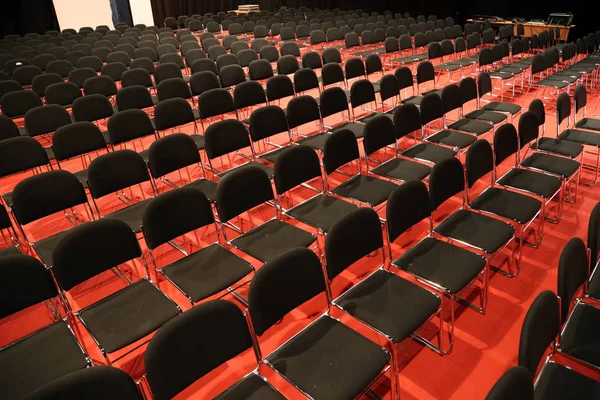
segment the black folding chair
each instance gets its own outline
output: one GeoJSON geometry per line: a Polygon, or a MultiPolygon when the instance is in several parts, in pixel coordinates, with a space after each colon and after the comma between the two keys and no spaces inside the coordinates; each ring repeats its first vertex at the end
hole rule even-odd
{"type": "Polygon", "coordinates": [[[505,372],[492,388],[484,400],[534,400],[534,394],[533,379],[531,373],[524,367],[517,366],[512,368],[505,372]]]}
{"type": "Polygon", "coordinates": [[[80,321],[92,337],[109,365],[124,357],[132,351],[131,345],[138,343],[136,348],[147,342],[147,337],[165,323],[179,314],[181,310],[176,304],[157,288],[151,280],[136,236],[125,222],[111,218],[106,218],[76,227],[62,238],[53,251],[54,266],[52,270],[60,289],[63,304],[68,313],[68,317],[80,321]],[[110,295],[98,298],[92,304],[76,309],[65,294],[79,285],[107,271],[112,271],[125,283],[125,287],[117,290],[110,295]],[[127,352],[121,352],[111,360],[110,354],[126,348],[127,352]]]}
{"type": "MultiPolygon", "coordinates": [[[[215,368],[253,347],[253,339],[246,322],[247,316],[234,304],[225,300],[212,300],[191,309],[164,325],[150,341],[144,359],[146,377],[154,399],[161,400],[171,399],[215,368]]],[[[240,398],[258,398],[268,400],[283,400],[284,398],[256,369],[245,376],[216,398],[222,400],[240,398]]]]}
{"type": "Polygon", "coordinates": [[[256,348],[259,359],[274,370],[306,396],[314,399],[357,398],[364,393],[389,369],[390,355],[388,351],[327,314],[325,302],[321,300],[326,291],[322,267],[318,256],[306,249],[293,249],[266,263],[259,269],[250,285],[248,300],[253,332],[258,342],[256,348]],[[260,339],[275,323],[307,301],[318,296],[313,302],[318,308],[318,317],[302,330],[298,331],[288,340],[264,358],[261,352],[260,339]],[[338,382],[334,386],[330,382],[338,382]]]}
{"type": "Polygon", "coordinates": [[[54,381],[75,371],[84,369],[92,363],[77,340],[67,319],[62,317],[58,310],[55,298],[59,296],[50,272],[34,257],[22,255],[0,256],[0,271],[7,284],[4,292],[6,296],[0,306],[0,319],[13,315],[31,306],[45,302],[54,322],[0,349],[0,365],[4,371],[0,379],[0,389],[5,399],[20,399],[54,381]],[[58,358],[62,362],[57,363],[58,358]]]}

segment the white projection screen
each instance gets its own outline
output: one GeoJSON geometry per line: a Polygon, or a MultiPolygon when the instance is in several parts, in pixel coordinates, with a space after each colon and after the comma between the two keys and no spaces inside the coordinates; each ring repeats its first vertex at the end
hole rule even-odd
{"type": "MultiPolygon", "coordinates": [[[[112,13],[110,5],[110,0],[53,0],[56,13],[59,24],[61,30],[68,28],[72,28],[76,30],[84,26],[89,26],[93,28],[99,25],[107,25],[113,28],[112,13]]],[[[151,7],[150,0],[130,0],[130,7],[134,24],[142,23],[148,25],[154,25],[151,7]]]]}

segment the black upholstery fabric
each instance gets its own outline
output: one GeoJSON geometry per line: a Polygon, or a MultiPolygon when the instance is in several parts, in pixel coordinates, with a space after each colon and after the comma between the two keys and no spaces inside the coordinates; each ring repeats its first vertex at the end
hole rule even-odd
{"type": "Polygon", "coordinates": [[[470,211],[464,210],[459,210],[441,223],[433,231],[444,236],[468,243],[483,250],[490,255],[499,249],[512,238],[515,230],[513,226],[497,219],[470,211]]]}
{"type": "Polygon", "coordinates": [[[191,165],[200,163],[201,159],[194,140],[188,135],[180,133],[168,135],[161,138],[152,143],[149,149],[149,159],[148,166],[153,177],[157,178],[191,165]]]}
{"type": "Polygon", "coordinates": [[[20,117],[25,115],[27,111],[33,108],[38,107],[43,105],[39,96],[33,91],[20,90],[7,93],[3,95],[0,101],[0,105],[3,115],[12,118],[20,117]]]}
{"type": "MultiPolygon", "coordinates": [[[[537,144],[532,145],[532,149],[538,149],[557,154],[573,158],[576,158],[583,150],[583,145],[581,142],[585,143],[589,139],[595,140],[597,138],[589,137],[585,134],[578,133],[584,131],[573,130],[567,129],[560,135],[558,139],[554,138],[549,138],[543,137],[539,139],[537,144]]],[[[599,144],[600,140],[597,140],[599,144]]]]}
{"type": "Polygon", "coordinates": [[[364,135],[364,131],[365,125],[363,124],[358,123],[354,122],[345,122],[330,129],[330,132],[336,132],[342,130],[349,130],[353,132],[354,136],[358,139],[363,137],[364,135]]]}
{"type": "Polygon", "coordinates": [[[311,96],[305,95],[296,97],[290,100],[287,106],[287,116],[289,127],[292,129],[312,121],[319,121],[320,115],[317,101],[311,96]]]}
{"type": "Polygon", "coordinates": [[[424,183],[419,181],[410,181],[402,185],[390,194],[386,208],[386,219],[388,223],[387,229],[389,237],[392,242],[412,226],[431,215],[431,205],[428,190],[424,183]]]}
{"type": "Polygon", "coordinates": [[[213,300],[197,306],[189,310],[165,324],[150,341],[144,359],[145,368],[147,372],[147,378],[154,398],[161,400],[170,399],[197,380],[223,363],[252,347],[252,340],[244,316],[239,308],[232,303],[224,300],[213,300]]]}
{"type": "Polygon", "coordinates": [[[550,175],[524,169],[516,168],[511,170],[496,182],[501,185],[523,190],[540,196],[543,198],[547,199],[554,195],[561,187],[561,182],[559,178],[550,175]]]}
{"type": "MultiPolygon", "coordinates": [[[[560,134],[557,138],[564,140],[579,143],[586,145],[600,147],[600,133],[598,132],[587,131],[579,129],[567,129],[560,134]]],[[[588,127],[584,129],[589,129],[588,127]]]]}
{"type": "Polygon", "coordinates": [[[577,292],[588,278],[588,264],[587,247],[581,238],[575,237],[568,241],[561,253],[559,260],[557,293],[561,300],[561,322],[564,323],[567,319],[570,307],[574,297],[577,292]]]}
{"type": "Polygon", "coordinates": [[[528,369],[530,373],[535,374],[539,363],[546,350],[555,339],[559,332],[560,328],[559,313],[560,313],[558,297],[550,290],[545,290],[538,295],[528,310],[524,320],[521,332],[520,339],[518,359],[518,364],[528,369]]]}
{"type": "Polygon", "coordinates": [[[227,89],[219,88],[211,89],[204,92],[198,97],[198,107],[200,111],[200,118],[207,118],[231,112],[235,112],[235,107],[233,98],[227,89]]]}
{"type": "Polygon", "coordinates": [[[550,172],[563,177],[565,179],[569,178],[578,171],[580,164],[576,161],[561,157],[538,153],[534,153],[520,163],[523,166],[538,169],[550,172]]]}
{"type": "Polygon", "coordinates": [[[360,157],[357,140],[353,132],[349,129],[341,129],[329,135],[331,136],[326,140],[323,152],[323,165],[326,173],[331,174],[337,169],[350,162],[356,160],[360,157]]]}
{"type": "MultiPolygon", "coordinates": [[[[592,210],[589,220],[588,225],[587,247],[590,249],[590,267],[589,269],[590,273],[594,271],[600,250],[600,205],[596,204],[592,210]]],[[[596,276],[592,281],[600,282],[596,276]]],[[[592,286],[590,285],[590,291],[592,286]]]]}
{"type": "Polygon", "coordinates": [[[136,85],[134,86],[124,87],[116,94],[116,103],[119,110],[122,111],[135,108],[142,109],[155,106],[154,105],[153,99],[148,90],[144,87],[140,85],[136,85]]]}
{"type": "Polygon", "coordinates": [[[27,178],[18,183],[14,188],[12,197],[13,201],[13,205],[12,209],[17,220],[20,224],[24,225],[59,211],[72,207],[83,204],[87,202],[87,197],[83,188],[77,177],[66,171],[58,170],[44,173],[27,178]]]}
{"type": "Polygon", "coordinates": [[[379,346],[345,325],[328,316],[323,316],[316,321],[298,335],[267,357],[267,361],[278,371],[314,399],[345,399],[354,398],[364,391],[386,366],[389,360],[389,354],[379,346]]]}
{"type": "Polygon", "coordinates": [[[109,194],[128,187],[151,180],[146,165],[141,155],[131,150],[118,150],[98,157],[91,162],[88,169],[88,179],[90,191],[93,197],[97,199],[109,194]]]}
{"type": "Polygon", "coordinates": [[[40,143],[36,139],[26,136],[22,137],[21,136],[5,139],[0,141],[0,157],[3,161],[0,170],[0,176],[4,176],[49,164],[49,160],[46,152],[40,143]]]}
{"type": "Polygon", "coordinates": [[[539,134],[539,125],[537,115],[530,111],[524,112],[519,121],[518,126],[518,130],[520,143],[520,147],[523,148],[528,144],[530,144],[538,138],[539,134]]]}
{"type": "Polygon", "coordinates": [[[261,261],[266,262],[286,251],[298,247],[308,247],[316,240],[315,236],[301,229],[277,219],[273,219],[265,223],[234,239],[231,243],[236,247],[255,258],[261,261]]]}
{"type": "Polygon", "coordinates": [[[189,86],[183,78],[176,77],[162,80],[157,86],[157,91],[156,91],[159,102],[172,98],[177,98],[190,99],[192,96],[189,86]]]}
{"type": "Polygon", "coordinates": [[[90,94],[77,99],[73,102],[72,109],[73,117],[75,121],[86,121],[91,122],[110,117],[114,112],[112,106],[107,98],[100,94],[90,94]]]}
{"type": "Polygon", "coordinates": [[[0,141],[10,138],[18,137],[20,136],[19,129],[12,119],[4,115],[0,115],[0,141]]]}
{"type": "Polygon", "coordinates": [[[369,155],[387,146],[394,144],[396,140],[394,132],[394,125],[388,114],[376,114],[367,121],[364,127],[364,136],[363,145],[365,150],[365,154],[369,155]]]}
{"type": "Polygon", "coordinates": [[[386,201],[392,191],[397,188],[396,184],[386,180],[367,175],[359,174],[347,180],[336,187],[331,192],[337,195],[353,199],[366,203],[372,206],[376,206],[386,201]]]}
{"type": "Polygon", "coordinates": [[[342,88],[338,87],[331,87],[322,91],[319,100],[321,110],[321,114],[323,118],[333,115],[340,112],[348,111],[348,102],[346,94],[342,88]]]}
{"type": "Polygon", "coordinates": [[[46,267],[51,268],[53,265],[53,261],[52,254],[54,249],[59,241],[67,234],[68,230],[67,230],[36,241],[33,246],[37,254],[46,267]]]}
{"type": "Polygon", "coordinates": [[[205,133],[205,144],[208,157],[212,159],[244,148],[250,146],[250,141],[247,129],[242,122],[234,119],[228,119],[211,124],[207,127],[205,133]]]}
{"type": "Polygon", "coordinates": [[[227,175],[242,168],[247,168],[245,167],[253,166],[258,168],[265,172],[269,178],[273,178],[274,174],[274,168],[259,161],[250,161],[246,163],[217,174],[216,177],[222,178],[227,175]]]}
{"type": "Polygon", "coordinates": [[[56,160],[60,161],[105,148],[107,147],[102,134],[96,125],[90,122],[76,122],[65,126],[58,128],[52,137],[52,146],[56,160]]]}
{"type": "Polygon", "coordinates": [[[173,98],[160,102],[155,109],[155,120],[156,129],[160,131],[172,128],[189,123],[194,122],[195,118],[191,107],[185,99],[179,98],[173,98]]]}
{"type": "Polygon", "coordinates": [[[256,81],[247,81],[239,84],[235,86],[233,94],[235,107],[238,110],[243,108],[265,103],[267,102],[266,95],[265,91],[260,83],[256,81]]]}
{"type": "Polygon", "coordinates": [[[352,84],[350,89],[350,93],[351,107],[356,108],[368,103],[376,101],[375,94],[375,90],[372,82],[366,79],[360,79],[352,84]]]}
{"type": "Polygon", "coordinates": [[[288,131],[287,119],[284,111],[279,107],[274,105],[272,106],[267,106],[257,109],[251,114],[249,124],[249,130],[252,141],[255,142],[288,131]]]}
{"type": "Polygon", "coordinates": [[[30,109],[25,115],[25,126],[30,137],[38,136],[54,132],[61,127],[71,123],[71,118],[69,114],[62,106],[54,104],[47,104],[47,105],[30,109]]]}
{"type": "Polygon", "coordinates": [[[443,100],[443,113],[445,114],[451,111],[456,109],[460,109],[463,105],[462,93],[460,87],[455,84],[451,84],[444,87],[441,94],[440,105],[443,100]]]}
{"type": "Polygon", "coordinates": [[[141,229],[143,214],[145,210],[151,199],[146,199],[132,205],[130,205],[116,211],[113,211],[105,216],[109,218],[117,219],[126,223],[134,233],[140,233],[141,229]]]}
{"type": "Polygon", "coordinates": [[[490,102],[482,107],[481,109],[484,110],[494,111],[508,113],[514,115],[521,111],[521,106],[515,104],[499,102],[490,102]]]}
{"type": "Polygon", "coordinates": [[[250,209],[274,198],[270,181],[266,173],[258,167],[254,166],[246,166],[237,169],[226,175],[219,183],[217,190],[217,205],[220,221],[225,222],[250,209]]]}
{"type": "Polygon", "coordinates": [[[596,381],[578,373],[573,370],[555,363],[549,363],[540,376],[535,389],[535,399],[540,400],[544,399],[551,400],[558,400],[568,398],[586,399],[587,400],[597,399],[600,395],[600,383],[596,381]]]}
{"type": "Polygon", "coordinates": [[[492,130],[493,126],[489,123],[478,120],[465,118],[457,121],[449,125],[447,128],[471,133],[478,135],[482,135],[492,130]]]}
{"type": "Polygon", "coordinates": [[[115,95],[117,92],[117,88],[114,80],[109,76],[105,75],[101,75],[96,77],[90,78],[85,81],[83,86],[84,92],[86,96],[92,94],[99,94],[103,96],[108,97],[115,95]]]}
{"type": "Polygon", "coordinates": [[[557,102],[556,106],[557,110],[557,119],[559,124],[566,118],[570,117],[571,111],[571,101],[568,93],[560,93],[557,98],[557,102]]]}
{"type": "Polygon", "coordinates": [[[452,157],[440,162],[433,167],[430,178],[430,192],[432,203],[432,210],[434,210],[447,200],[465,189],[464,174],[464,170],[462,165],[458,159],[452,157]]]}
{"type": "Polygon", "coordinates": [[[500,123],[506,120],[507,116],[504,114],[497,112],[490,111],[484,110],[475,110],[470,112],[465,115],[465,118],[479,120],[489,122],[496,124],[500,123]]]}
{"type": "Polygon", "coordinates": [[[107,127],[110,144],[114,146],[122,143],[154,134],[154,128],[148,114],[142,110],[138,109],[129,109],[131,110],[121,111],[111,116],[108,121],[107,127]]]}
{"type": "Polygon", "coordinates": [[[20,399],[32,392],[70,373],[86,368],[89,364],[75,337],[65,322],[60,321],[50,325],[23,339],[3,348],[0,352],[0,367],[3,371],[0,381],[0,390],[4,399],[20,399]]]}
{"type": "Polygon", "coordinates": [[[298,144],[304,144],[316,150],[323,151],[326,141],[330,137],[330,133],[326,132],[324,133],[320,133],[314,134],[302,139],[295,142],[298,144]]]}
{"type": "Polygon", "coordinates": [[[534,400],[534,393],[533,380],[532,376],[528,370],[522,367],[517,366],[510,369],[500,378],[490,391],[484,400],[534,400]]]}
{"type": "Polygon", "coordinates": [[[600,120],[596,119],[586,118],[582,118],[581,120],[576,123],[575,127],[578,128],[594,131],[600,131],[600,120]]]}
{"type": "Polygon", "coordinates": [[[427,161],[437,164],[445,160],[454,158],[456,154],[453,150],[448,148],[433,144],[420,143],[402,152],[401,155],[405,157],[415,158],[415,159],[427,161]]]}
{"type": "Polygon", "coordinates": [[[371,170],[371,174],[378,175],[407,182],[413,180],[421,180],[427,177],[431,170],[429,166],[416,162],[404,159],[393,158],[371,170]]]}
{"type": "Polygon", "coordinates": [[[286,148],[280,152],[275,165],[275,186],[278,194],[282,194],[299,185],[314,178],[322,176],[318,157],[315,151],[307,145],[299,145],[286,148]]]}
{"type": "Polygon", "coordinates": [[[256,273],[250,285],[248,297],[251,318],[256,334],[261,336],[273,325],[288,313],[308,300],[325,291],[325,282],[319,257],[309,249],[301,248],[295,248],[289,250],[262,266],[256,273]]]}
{"type": "Polygon", "coordinates": [[[441,299],[425,289],[411,282],[401,278],[388,271],[378,270],[366,279],[360,282],[338,298],[335,302],[350,314],[392,337],[397,344],[408,337],[422,326],[437,310],[441,304],[441,299]]]}
{"type": "Polygon", "coordinates": [[[469,146],[474,143],[477,139],[475,136],[451,130],[443,129],[428,137],[427,136],[427,141],[435,143],[442,144],[449,146],[455,147],[459,149],[463,149],[469,146]]]}
{"type": "Polygon", "coordinates": [[[477,277],[485,266],[486,262],[483,257],[464,249],[434,238],[425,238],[393,262],[394,265],[403,270],[437,284],[453,294],[458,293],[477,277]]]}
{"type": "Polygon", "coordinates": [[[39,261],[31,256],[21,255],[17,251],[17,255],[8,255],[0,257],[0,272],[4,278],[9,284],[3,291],[3,295],[4,301],[0,302],[0,318],[6,317],[16,312],[26,308],[57,296],[57,290],[49,273],[39,261]]]}
{"type": "Polygon", "coordinates": [[[53,254],[53,271],[59,283],[64,290],[68,290],[90,278],[104,271],[141,256],[141,251],[135,235],[125,223],[114,219],[104,218],[104,219],[83,224],[72,228],[55,247],[53,254]],[[106,251],[108,246],[112,251],[106,251]]]}
{"type": "Polygon", "coordinates": [[[356,210],[357,206],[343,200],[330,196],[320,194],[294,207],[287,212],[288,215],[302,222],[319,229],[324,232],[328,232],[336,221],[356,210]]]}
{"type": "Polygon", "coordinates": [[[490,212],[496,215],[513,220],[521,224],[525,224],[532,220],[541,209],[542,204],[538,199],[519,193],[494,187],[485,191],[468,205],[474,209],[490,212]]]}
{"type": "Polygon", "coordinates": [[[191,187],[182,187],[162,194],[151,200],[146,207],[143,216],[144,238],[149,248],[153,249],[163,244],[184,234],[194,230],[213,223],[214,219],[210,203],[206,196],[198,189],[191,187]]]}
{"type": "Polygon", "coordinates": [[[600,310],[592,305],[582,304],[578,304],[574,309],[565,330],[563,331],[560,344],[560,350],[566,354],[595,366],[600,366],[600,342],[597,333],[600,328],[600,310]]]}
{"type": "Polygon", "coordinates": [[[253,373],[245,377],[234,385],[216,397],[215,400],[284,400],[285,398],[270,385],[266,381],[265,379],[253,373]]]}
{"type": "Polygon", "coordinates": [[[72,373],[54,381],[26,397],[27,400],[40,400],[84,398],[92,400],[100,400],[108,398],[116,400],[141,400],[142,397],[133,379],[125,372],[117,368],[101,366],[97,366],[72,373]]]}
{"type": "Polygon", "coordinates": [[[107,353],[111,353],[139,340],[158,329],[165,323],[179,314],[179,310],[175,304],[146,279],[142,279],[121,290],[81,310],[79,315],[88,330],[107,353]]]}
{"type": "Polygon", "coordinates": [[[469,188],[472,188],[475,183],[484,176],[492,171],[494,167],[493,162],[493,157],[492,148],[489,142],[485,140],[479,140],[469,148],[466,154],[466,159],[465,166],[466,164],[467,183],[469,188]]]}
{"type": "Polygon", "coordinates": [[[413,132],[421,129],[421,119],[419,109],[415,105],[411,104],[402,105],[395,110],[393,116],[394,121],[394,125],[396,129],[396,138],[399,139],[413,132]]]}
{"type": "Polygon", "coordinates": [[[230,287],[253,271],[251,265],[233,253],[218,244],[214,244],[195,252],[161,269],[164,274],[168,278],[190,298],[192,302],[197,302],[230,287]]]}
{"type": "Polygon", "coordinates": [[[335,223],[326,238],[325,246],[326,262],[326,266],[329,279],[332,280],[338,275],[355,262],[375,251],[383,247],[383,239],[378,215],[373,209],[367,208],[359,208],[359,209],[344,217],[335,223]]]}

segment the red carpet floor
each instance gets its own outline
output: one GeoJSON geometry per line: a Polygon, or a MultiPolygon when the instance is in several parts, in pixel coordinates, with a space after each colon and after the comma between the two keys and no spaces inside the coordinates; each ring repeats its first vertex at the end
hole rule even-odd
{"type": "MultiPolygon", "coordinates": [[[[496,273],[491,274],[488,306],[486,315],[481,315],[460,305],[456,305],[456,334],[453,353],[443,357],[416,343],[411,343],[401,350],[402,367],[400,373],[401,394],[403,399],[483,399],[496,380],[510,367],[516,365],[520,330],[526,311],[538,293],[546,289],[556,290],[558,257],[565,243],[574,235],[586,239],[588,220],[591,210],[600,199],[600,186],[588,187],[580,185],[576,204],[565,204],[563,217],[558,225],[545,223],[543,243],[538,249],[524,247],[521,274],[511,279],[496,273]]],[[[241,356],[220,367],[201,379],[177,398],[210,399],[256,366],[252,351],[248,351],[241,356]]],[[[24,311],[0,321],[0,347],[47,324],[49,315],[42,305],[24,311]]],[[[312,300],[300,310],[289,315],[262,338],[264,356],[288,337],[300,326],[304,326],[324,304],[324,297],[312,300]]],[[[85,283],[73,291],[72,302],[79,308],[95,301],[123,285],[113,273],[108,272],[85,283]]],[[[70,226],[60,214],[42,223],[34,223],[27,227],[27,233],[34,237],[42,237],[70,226]]],[[[143,375],[143,346],[115,363],[138,379],[143,375]]],[[[379,258],[369,258],[341,276],[335,287],[336,291],[361,275],[368,266],[374,267],[379,258]]],[[[266,367],[260,371],[290,399],[303,398],[298,392],[266,367]]],[[[207,243],[215,240],[214,230],[196,235],[188,235],[179,243],[197,248],[198,240],[207,243]]],[[[81,325],[77,330],[85,339],[86,348],[96,364],[105,363],[98,350],[81,325]]],[[[161,282],[161,288],[186,310],[190,307],[186,299],[166,282],[161,282]]],[[[157,252],[160,265],[181,255],[166,245],[157,252]]],[[[389,398],[389,380],[386,376],[375,385],[373,390],[385,398],[389,398]]],[[[524,107],[540,93],[533,90],[528,93],[518,95],[514,101],[524,107]]],[[[374,340],[382,341],[338,312],[333,314],[374,340]]],[[[10,190],[24,175],[0,181],[0,190],[10,190]]],[[[554,111],[547,110],[546,132],[555,133],[554,111]]],[[[271,212],[267,206],[252,215],[254,222],[269,217],[271,212]]],[[[598,95],[598,91],[589,96],[588,113],[593,116],[598,95]]],[[[99,203],[102,210],[109,210],[119,203],[102,199],[99,203]]],[[[409,244],[419,237],[416,229],[405,236],[404,244],[409,244]]],[[[447,205],[435,216],[438,220],[454,208],[447,205]]],[[[580,371],[600,380],[600,373],[575,367],[580,371]]],[[[65,168],[74,171],[81,167],[78,160],[65,168]]],[[[200,176],[201,169],[189,170],[194,178],[200,176]]],[[[593,175],[587,170],[582,178],[588,182],[593,175]]],[[[142,271],[141,265],[135,264],[130,271],[142,271]]],[[[246,256],[258,269],[261,263],[246,256]]],[[[166,185],[159,183],[160,191],[167,190],[166,185]]],[[[246,286],[237,291],[245,296],[246,286]]],[[[143,238],[140,242],[147,256],[143,238]]],[[[174,173],[173,180],[179,180],[179,176],[174,173]]],[[[149,183],[144,189],[149,193],[149,183]]]]}

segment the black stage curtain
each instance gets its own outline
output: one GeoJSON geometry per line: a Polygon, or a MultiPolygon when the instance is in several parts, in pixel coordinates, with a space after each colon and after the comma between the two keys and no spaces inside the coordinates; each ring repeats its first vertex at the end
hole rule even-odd
{"type": "Polygon", "coordinates": [[[0,37],[9,34],[15,34],[24,35],[25,33],[36,32],[42,34],[49,30],[58,30],[59,26],[52,0],[19,0],[17,1],[7,1],[3,8],[0,19],[0,37]]]}

